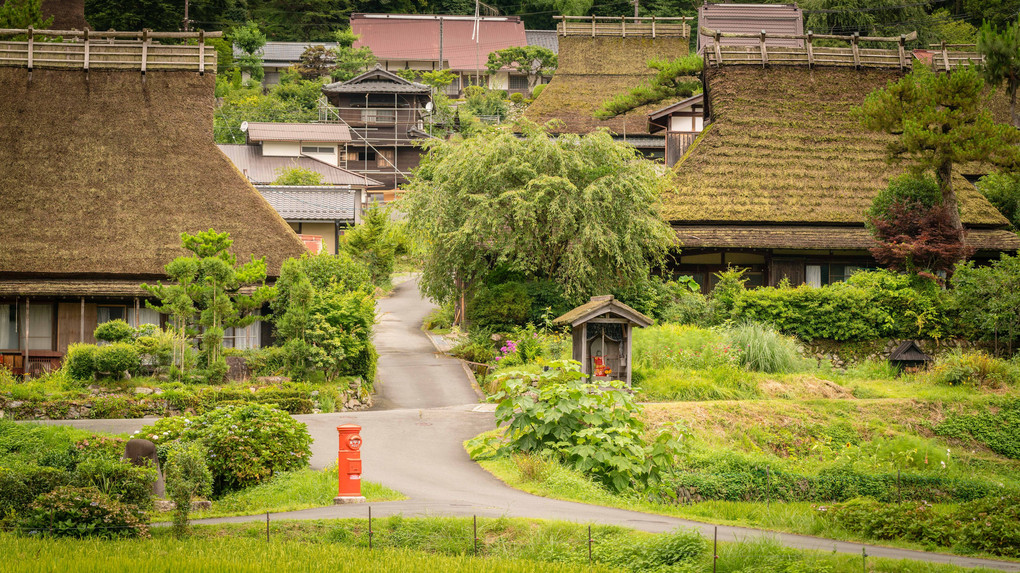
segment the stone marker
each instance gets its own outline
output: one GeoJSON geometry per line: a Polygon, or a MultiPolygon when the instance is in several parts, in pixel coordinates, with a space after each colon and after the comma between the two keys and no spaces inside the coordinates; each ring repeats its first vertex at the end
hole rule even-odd
{"type": "Polygon", "coordinates": [[[156,482],[153,485],[153,493],[156,497],[161,498],[165,496],[165,484],[163,475],[160,467],[155,444],[148,440],[135,438],[128,441],[125,446],[125,451],[122,459],[128,460],[134,465],[139,466],[152,465],[156,468],[158,477],[156,482]]]}

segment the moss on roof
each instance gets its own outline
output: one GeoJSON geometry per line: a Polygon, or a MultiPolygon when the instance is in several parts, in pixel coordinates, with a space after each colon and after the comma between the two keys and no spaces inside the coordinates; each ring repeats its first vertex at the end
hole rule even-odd
{"type": "Polygon", "coordinates": [[[180,233],[211,229],[229,232],[234,240],[233,252],[242,258],[266,256],[270,275],[277,275],[283,261],[306,251],[300,239],[213,143],[212,127],[214,75],[189,72],[149,72],[144,79],[136,72],[35,70],[30,81],[25,69],[0,67],[0,168],[0,196],[3,206],[0,229],[0,274],[27,274],[49,276],[162,276],[163,265],[182,253],[180,233]]]}
{"type": "MultiPolygon", "coordinates": [[[[851,114],[852,107],[862,104],[868,93],[901,76],[898,71],[828,68],[724,66],[706,71],[708,96],[714,123],[676,167],[679,181],[674,191],[663,196],[665,219],[676,222],[710,221],[739,222],[863,224],[865,212],[875,194],[887,185],[889,179],[906,169],[886,162],[886,145],[891,136],[866,131],[851,114]]],[[[968,226],[1000,227],[1008,222],[977,190],[960,177],[957,186],[963,220],[968,226]]]]}
{"type": "Polygon", "coordinates": [[[655,71],[647,67],[646,62],[651,59],[674,59],[688,54],[688,39],[676,37],[648,38],[595,37],[559,37],[559,66],[551,81],[525,112],[525,117],[540,124],[555,119],[563,121],[565,125],[552,131],[568,133],[587,133],[602,127],[619,134],[647,133],[647,112],[662,105],[656,104],[643,106],[623,115],[604,121],[595,119],[593,114],[608,98],[625,93],[655,75],[655,71]]]}

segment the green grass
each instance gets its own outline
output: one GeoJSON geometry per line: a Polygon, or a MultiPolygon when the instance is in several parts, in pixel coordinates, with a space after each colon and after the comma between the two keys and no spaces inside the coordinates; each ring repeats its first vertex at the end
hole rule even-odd
{"type": "MultiPolygon", "coordinates": [[[[635,531],[616,526],[592,525],[591,530],[593,565],[589,565],[587,524],[514,518],[478,518],[478,557],[474,557],[474,534],[472,518],[407,518],[395,516],[373,520],[373,550],[368,550],[368,522],[363,519],[292,521],[272,521],[268,543],[264,523],[196,525],[190,538],[176,541],[167,527],[153,529],[153,539],[104,541],[14,537],[0,533],[0,571],[192,571],[441,571],[520,572],[524,573],[628,571],[603,565],[608,562],[619,563],[636,550],[644,556],[661,554],[661,549],[668,546],[668,536],[635,531]]],[[[854,573],[862,570],[862,556],[788,549],[767,538],[754,538],[735,543],[719,543],[715,571],[854,573]]],[[[868,571],[891,573],[960,573],[966,571],[987,571],[913,561],[868,558],[868,571]]],[[[688,558],[672,571],[706,573],[713,571],[712,552],[705,549],[700,557],[688,558]]],[[[629,571],[639,570],[636,562],[629,571]]]]}
{"type": "MultiPolygon", "coordinates": [[[[195,519],[282,512],[329,506],[333,505],[333,500],[337,493],[338,480],[336,466],[334,465],[322,470],[316,470],[308,468],[279,474],[267,482],[238,491],[229,493],[213,502],[210,510],[193,512],[190,518],[195,519]]],[[[401,493],[374,482],[362,482],[362,493],[369,502],[391,501],[406,499],[401,493]]],[[[171,521],[171,512],[155,515],[154,521],[171,521]]]]}

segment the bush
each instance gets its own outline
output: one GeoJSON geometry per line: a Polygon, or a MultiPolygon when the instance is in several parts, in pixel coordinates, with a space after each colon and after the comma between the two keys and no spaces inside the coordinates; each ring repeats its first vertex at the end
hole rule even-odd
{"type": "Polygon", "coordinates": [[[31,505],[26,516],[20,523],[22,530],[45,532],[58,536],[81,537],[95,536],[102,537],[149,537],[148,529],[144,519],[144,513],[123,503],[93,487],[74,487],[64,486],[42,495],[31,505]]]}
{"type": "Polygon", "coordinates": [[[115,319],[101,324],[95,329],[94,333],[95,339],[113,343],[118,342],[125,342],[131,340],[135,334],[135,330],[123,320],[119,319],[115,319]]]}
{"type": "Polygon", "coordinates": [[[79,486],[91,486],[129,506],[145,511],[151,510],[153,506],[152,484],[157,480],[156,468],[146,466],[136,466],[128,461],[103,457],[92,457],[78,464],[74,474],[73,482],[79,486]]]}
{"type": "Polygon", "coordinates": [[[194,443],[185,444],[177,443],[170,447],[167,457],[166,472],[166,488],[168,496],[176,505],[173,521],[174,532],[179,538],[188,534],[190,509],[192,498],[196,496],[207,496],[211,493],[212,475],[205,463],[207,452],[200,444],[194,443]]]}
{"type": "Polygon", "coordinates": [[[196,418],[182,434],[181,441],[199,441],[209,450],[209,468],[213,474],[215,491],[219,492],[246,487],[262,481],[278,472],[302,468],[309,464],[311,438],[305,424],[296,421],[284,412],[261,404],[248,404],[240,406],[231,405],[216,409],[196,418]]]}
{"type": "Polygon", "coordinates": [[[545,90],[546,84],[538,84],[540,85],[536,85],[532,92],[532,99],[538,98],[540,94],[545,90]]]}
{"type": "Polygon", "coordinates": [[[951,386],[964,386],[981,387],[997,389],[1015,384],[1020,381],[1020,369],[1009,362],[995,358],[986,353],[979,351],[962,351],[956,348],[954,351],[937,362],[932,374],[932,380],[937,384],[951,386]]]}
{"type": "Polygon", "coordinates": [[[826,339],[844,341],[871,340],[881,338],[941,338],[949,334],[950,321],[945,293],[933,282],[885,271],[857,272],[846,281],[815,288],[805,285],[795,287],[768,287],[736,292],[730,318],[766,323],[784,333],[794,335],[803,340],[826,339]]]}
{"type": "Polygon", "coordinates": [[[756,323],[747,323],[727,330],[726,335],[730,345],[734,348],[739,350],[738,357],[738,363],[748,370],[771,373],[787,373],[793,371],[800,354],[800,350],[796,341],[789,337],[784,336],[771,327],[756,323]]]}
{"type": "Polygon", "coordinates": [[[623,570],[634,571],[686,571],[687,569],[675,569],[686,564],[693,566],[702,561],[709,551],[708,540],[695,530],[678,529],[672,532],[641,539],[637,539],[622,545],[618,539],[613,539],[608,543],[600,543],[594,553],[597,562],[623,570]]]}
{"type": "Polygon", "coordinates": [[[64,359],[64,369],[70,377],[76,380],[82,381],[93,380],[96,370],[96,358],[98,347],[92,344],[72,343],[69,346],[64,359]]]}
{"type": "Polygon", "coordinates": [[[14,464],[8,467],[0,467],[0,519],[12,513],[19,516],[40,495],[52,491],[56,488],[70,483],[70,475],[66,470],[50,467],[40,466],[33,464],[14,464]]]}
{"type": "Polygon", "coordinates": [[[468,315],[470,319],[477,327],[493,329],[508,330],[527,323],[530,317],[532,302],[525,285],[519,282],[510,282],[491,286],[483,286],[473,298],[468,306],[468,315]]]}
{"type": "Polygon", "coordinates": [[[497,354],[491,341],[485,336],[473,337],[472,337],[460,343],[450,351],[451,354],[466,361],[482,364],[488,364],[493,362],[497,354]]]}
{"type": "Polygon", "coordinates": [[[423,321],[423,327],[427,330],[438,330],[451,328],[453,324],[454,312],[454,306],[452,302],[448,302],[430,312],[423,321]]]}
{"type": "Polygon", "coordinates": [[[139,367],[140,361],[139,353],[133,344],[123,342],[117,342],[97,348],[95,358],[96,373],[104,374],[119,378],[127,371],[134,371],[139,367]]]}

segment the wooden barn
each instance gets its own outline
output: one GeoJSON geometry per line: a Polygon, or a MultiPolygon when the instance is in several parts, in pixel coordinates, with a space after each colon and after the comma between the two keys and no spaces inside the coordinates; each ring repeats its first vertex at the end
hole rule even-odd
{"type": "MultiPolygon", "coordinates": [[[[278,276],[283,261],[306,251],[297,235],[214,144],[212,135],[215,58],[199,46],[176,46],[166,51],[157,41],[118,45],[118,62],[132,56],[148,67],[145,73],[100,59],[103,48],[94,48],[95,60],[72,59],[90,54],[83,43],[37,42],[47,50],[64,49],[69,56],[49,64],[42,52],[35,53],[34,69],[0,65],[0,165],[0,201],[5,206],[0,225],[0,351],[4,364],[18,372],[55,367],[71,342],[92,342],[92,332],[99,323],[119,317],[132,324],[159,323],[161,317],[143,306],[147,293],[138,285],[164,278],[163,265],[186,253],[181,247],[181,233],[211,229],[230,233],[237,258],[266,257],[269,275],[278,276]]],[[[227,335],[227,345],[257,346],[260,335],[258,324],[227,335]]],[[[6,49],[27,50],[26,42],[2,42],[6,49]]]]}

